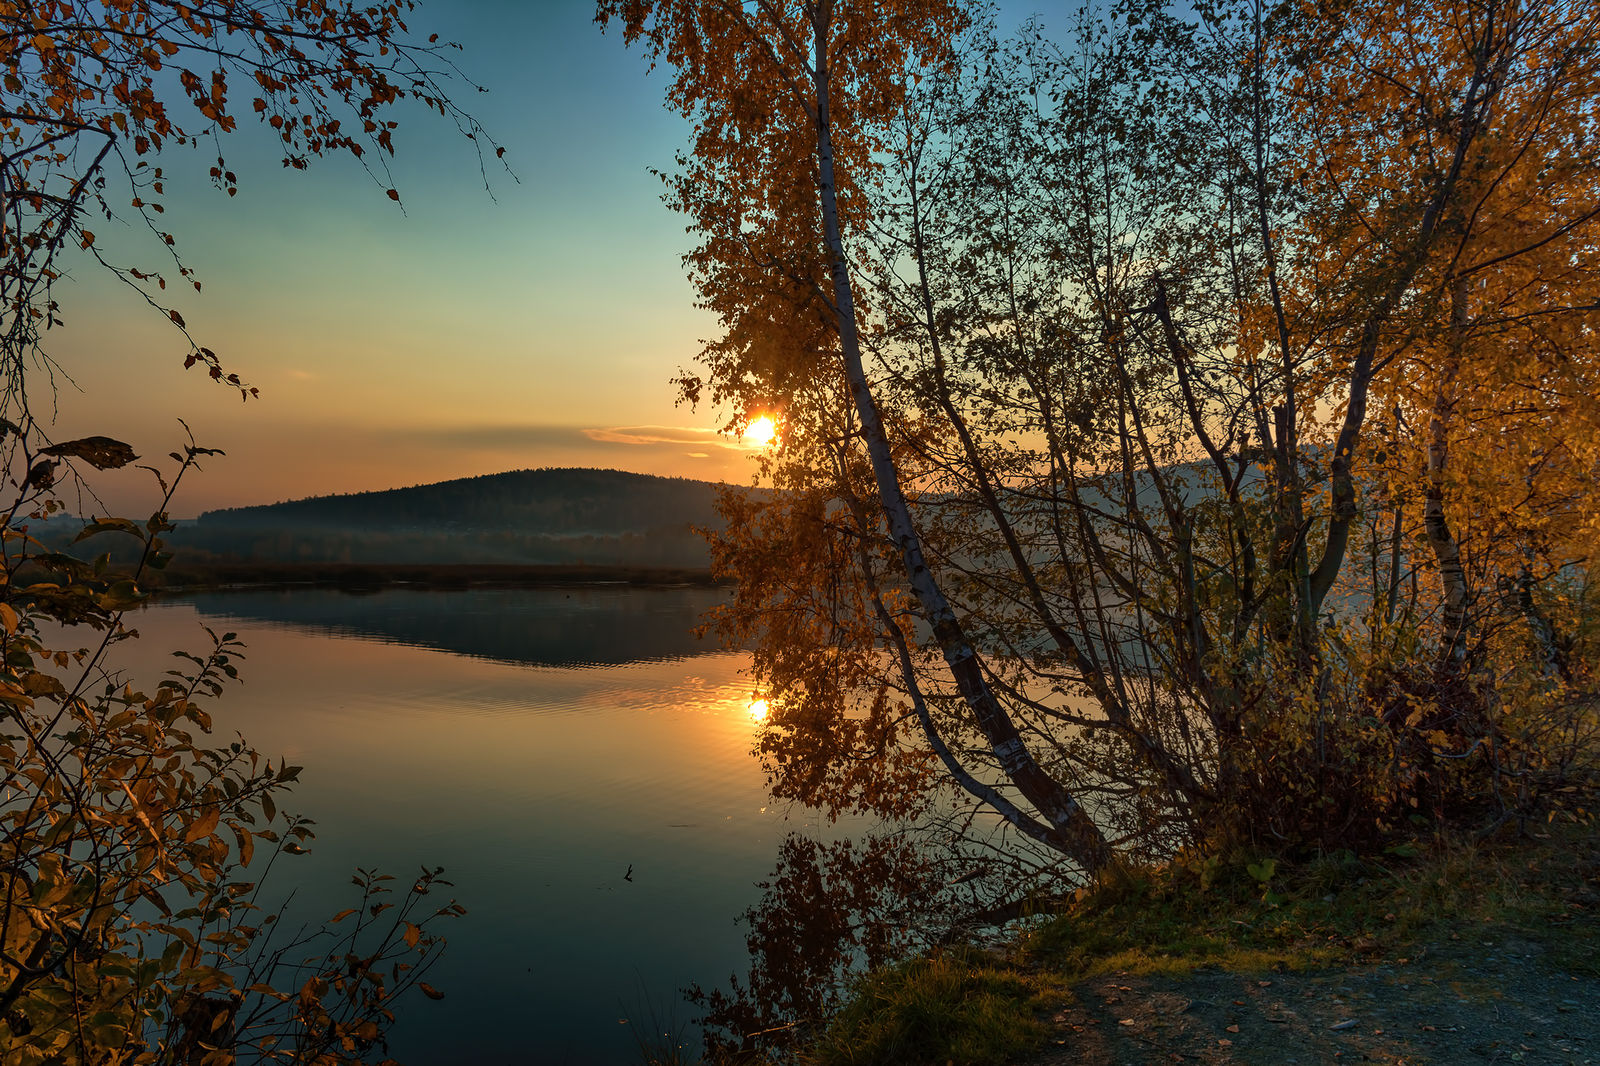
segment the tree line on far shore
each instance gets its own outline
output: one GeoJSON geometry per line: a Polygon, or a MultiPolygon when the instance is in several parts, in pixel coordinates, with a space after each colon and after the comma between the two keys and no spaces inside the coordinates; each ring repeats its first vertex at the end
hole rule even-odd
{"type": "MultiPolygon", "coordinates": [[[[204,512],[195,520],[179,521],[167,539],[180,567],[264,564],[579,566],[708,569],[710,552],[698,529],[720,530],[716,486],[705,482],[596,469],[540,469],[508,472],[399,489],[329,496],[204,512]]],[[[88,560],[110,551],[113,565],[126,561],[131,542],[114,531],[74,544],[82,523],[60,517],[32,531],[44,543],[88,560]]]]}

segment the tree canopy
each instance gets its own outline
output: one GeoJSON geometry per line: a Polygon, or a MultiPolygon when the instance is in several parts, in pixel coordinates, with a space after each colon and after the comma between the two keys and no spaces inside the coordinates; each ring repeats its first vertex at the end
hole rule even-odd
{"type": "Polygon", "coordinates": [[[956,4],[635,2],[598,7],[677,71],[668,100],[697,123],[666,196],[700,239],[685,265],[723,329],[682,385],[744,417],[779,415],[769,498],[729,496],[717,561],[740,584],[722,630],[750,642],[774,709],[759,745],[780,795],[904,815],[949,787],[1019,831],[1045,869],[1063,860],[1093,877],[1122,863],[1249,847],[1387,847],[1430,824],[1578,811],[1592,779],[1595,717],[1586,608],[1596,357],[1595,10],[1580,3],[1453,0],[1395,6],[1129,2],[1004,40],[956,4]]]}

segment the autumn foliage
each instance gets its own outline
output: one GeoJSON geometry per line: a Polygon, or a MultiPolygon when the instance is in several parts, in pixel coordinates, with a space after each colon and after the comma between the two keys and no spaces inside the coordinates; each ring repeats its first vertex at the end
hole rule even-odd
{"type": "Polygon", "coordinates": [[[420,979],[443,946],[434,926],[462,909],[433,895],[448,884],[429,868],[400,886],[373,871],[357,871],[350,908],[325,920],[282,922],[265,876],[313,836],[308,822],[278,809],[300,769],[214,735],[210,706],[237,676],[243,648],[234,633],[209,634],[211,644],[150,683],[116,673],[107,653],[137,635],[124,614],[147,599],[142,583],[168,563],[169,508],[182,478],[215,452],[189,442],[149,470],[161,501],[147,522],[104,516],[88,521],[78,541],[120,541],[119,566],[49,550],[29,530],[62,512],[61,491],[77,478],[78,499],[93,499],[92,473],[137,463],[131,447],[106,435],[54,442],[48,419],[34,418],[32,387],[61,381],[46,340],[63,315],[55,286],[74,265],[108,269],[181,332],[187,361],[248,398],[256,390],[190,337],[181,314],[164,302],[169,279],[201,287],[162,224],[170,167],[199,159],[215,186],[232,196],[240,185],[221,148],[225,137],[253,121],[281,147],[283,166],[299,170],[325,154],[353,155],[395,200],[386,169],[402,107],[410,103],[439,113],[485,149],[497,150],[442,90],[458,77],[445,43],[412,38],[405,22],[411,3],[50,0],[0,5],[0,448],[10,485],[0,516],[0,1064],[225,1064],[241,1059],[327,1064],[387,1060],[384,1040],[397,994],[441,995],[420,979]],[[132,221],[166,262],[156,269],[114,261],[95,229],[132,221]]]}
{"type": "MultiPolygon", "coordinates": [[[[141,547],[134,573],[109,573],[104,555],[94,563],[40,550],[21,521],[4,530],[4,600],[0,602],[0,702],[5,720],[0,735],[0,1023],[0,1063],[229,1063],[238,1059],[351,1064],[379,1056],[395,996],[415,987],[435,995],[420,979],[443,945],[429,925],[462,909],[428,897],[449,883],[425,869],[403,893],[392,893],[389,877],[360,870],[351,908],[322,922],[284,922],[266,878],[281,857],[301,853],[313,835],[308,822],[278,810],[301,768],[270,759],[239,741],[214,740],[210,706],[238,676],[244,649],[234,633],[210,634],[212,646],[200,654],[175,651],[176,665],[149,690],[110,670],[107,651],[136,635],[123,613],[146,599],[139,586],[149,570],[165,564],[162,536],[173,528],[164,509],[185,473],[210,451],[190,445],[180,454],[161,509],[145,524],[106,518],[90,524],[79,538],[135,538],[141,547]]],[[[132,459],[113,449],[62,446],[114,467],[132,459]]],[[[26,484],[12,514],[48,489],[26,484]]]]}
{"type": "Polygon", "coordinates": [[[601,2],[600,13],[677,69],[668,100],[696,123],[666,198],[700,237],[685,264],[723,329],[682,385],[743,418],[776,413],[782,433],[764,468],[776,495],[728,498],[729,529],[713,546],[740,591],[718,625],[753,645],[774,710],[759,746],[780,794],[900,816],[922,804],[969,803],[1054,877],[1062,859],[1089,875],[1182,852],[1388,847],[1439,825],[1589,815],[1597,720],[1587,556],[1593,542],[1600,189],[1593,140],[1600,86],[1593,5],[1489,0],[1373,5],[1130,2],[1003,40],[956,5],[926,2],[601,2]]]}

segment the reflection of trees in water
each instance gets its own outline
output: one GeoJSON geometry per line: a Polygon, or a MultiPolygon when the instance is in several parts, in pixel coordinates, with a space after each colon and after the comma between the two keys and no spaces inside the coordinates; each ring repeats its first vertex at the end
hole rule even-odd
{"type": "Polygon", "coordinates": [[[726,598],[722,590],[695,588],[575,588],[435,590],[390,588],[368,596],[327,589],[252,589],[192,593],[185,597],[203,616],[269,622],[301,629],[351,635],[515,664],[546,666],[616,665],[688,657],[716,650],[695,632],[704,614],[726,598]]]}
{"type": "Polygon", "coordinates": [[[987,929],[1036,912],[1041,884],[1049,881],[1049,859],[1018,847],[1014,834],[984,833],[967,810],[849,839],[825,843],[794,833],[785,839],[759,902],[741,916],[752,963],[746,979],[731,977],[728,989],[690,988],[687,998],[703,1010],[707,1056],[715,1062],[764,1061],[766,1053],[791,1046],[840,1006],[854,976],[936,946],[971,941],[987,929]]]}
{"type": "Polygon", "coordinates": [[[880,966],[912,948],[913,938],[903,919],[908,903],[928,894],[934,875],[912,844],[899,835],[875,834],[862,839],[824,843],[793,833],[781,845],[773,874],[763,884],[762,900],[743,914],[752,964],[746,981],[731,977],[729,990],[692,988],[688,998],[705,1011],[707,1051],[714,1060],[789,1042],[796,1031],[826,1016],[837,1003],[846,976],[859,966],[880,966]]]}

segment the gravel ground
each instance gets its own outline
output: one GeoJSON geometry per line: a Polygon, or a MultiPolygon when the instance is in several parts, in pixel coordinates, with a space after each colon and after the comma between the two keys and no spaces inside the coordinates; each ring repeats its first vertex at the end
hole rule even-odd
{"type": "Polygon", "coordinates": [[[1556,1066],[1600,1065],[1600,980],[1563,971],[1539,942],[1517,938],[1478,940],[1467,930],[1459,938],[1421,951],[1418,958],[1394,958],[1363,965],[1323,971],[1244,973],[1202,970],[1183,977],[1108,975],[1082,982],[1052,1018],[1056,1032],[1044,1053],[1015,1066],[1114,1066],[1174,1062],[1268,1065],[1374,1062],[1402,1066],[1517,1063],[1556,1066]]]}

